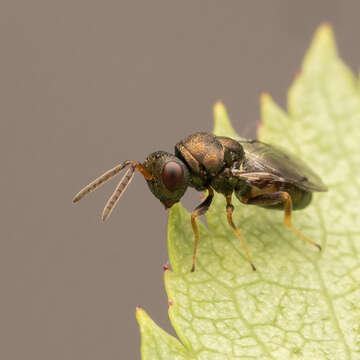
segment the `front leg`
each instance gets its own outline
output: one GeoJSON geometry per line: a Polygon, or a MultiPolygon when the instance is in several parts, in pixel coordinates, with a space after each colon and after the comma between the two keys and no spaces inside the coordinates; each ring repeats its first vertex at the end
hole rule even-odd
{"type": "Polygon", "coordinates": [[[204,201],[198,206],[194,209],[191,215],[191,222],[194,234],[194,246],[191,272],[195,272],[196,258],[196,254],[198,243],[199,235],[198,228],[196,222],[196,217],[200,216],[206,213],[210,206],[214,195],[214,191],[210,186],[208,189],[208,195],[204,201]]]}

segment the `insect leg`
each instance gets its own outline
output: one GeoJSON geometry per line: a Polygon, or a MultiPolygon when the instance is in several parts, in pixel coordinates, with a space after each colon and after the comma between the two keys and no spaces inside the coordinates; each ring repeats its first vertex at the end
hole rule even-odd
{"type": "Polygon", "coordinates": [[[214,195],[214,191],[210,186],[208,189],[208,195],[204,201],[198,206],[194,209],[191,215],[191,222],[194,234],[194,246],[191,272],[195,271],[196,258],[196,254],[198,243],[199,235],[198,228],[196,222],[196,217],[200,216],[206,213],[210,206],[214,195]]]}
{"type": "Polygon", "coordinates": [[[234,206],[231,203],[231,195],[227,195],[229,196],[226,196],[227,206],[226,205],[227,218],[230,225],[233,229],[236,235],[240,241],[246,255],[251,266],[254,271],[256,271],[256,267],[253,263],[248,251],[246,244],[240,232],[234,223],[232,219],[232,214],[234,210],[234,206]]]}
{"type": "Polygon", "coordinates": [[[292,203],[291,196],[286,192],[282,191],[278,191],[278,192],[263,194],[247,199],[247,204],[262,205],[268,205],[268,206],[280,204],[284,204],[284,225],[305,241],[316,247],[321,251],[321,246],[306,236],[292,225],[291,219],[292,213],[292,203]]]}

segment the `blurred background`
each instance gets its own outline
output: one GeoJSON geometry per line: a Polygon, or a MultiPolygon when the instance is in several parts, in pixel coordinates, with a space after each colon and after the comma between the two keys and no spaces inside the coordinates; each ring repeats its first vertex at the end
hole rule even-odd
{"type": "MultiPolygon", "coordinates": [[[[100,222],[101,211],[117,180],[105,186],[75,206],[71,202],[73,195],[91,180],[124,159],[142,160],[154,150],[172,151],[175,143],[192,132],[212,130],[212,105],[220,98],[226,105],[236,130],[243,136],[254,137],[259,116],[259,94],[268,91],[281,106],[286,106],[286,92],[300,68],[302,58],[318,25],[326,21],[333,25],[342,57],[357,73],[360,60],[358,41],[360,30],[358,1],[238,1],[162,0],[142,1],[130,0],[110,1],[50,0],[14,1],[2,0],[0,6],[0,124],[1,170],[0,301],[0,359],[41,359],[140,359],[140,338],[135,317],[135,306],[141,304],[160,326],[173,334],[167,315],[167,298],[164,290],[162,265],[168,261],[166,242],[167,213],[149,191],[143,178],[137,175],[106,224],[100,222]]],[[[199,193],[189,190],[185,197],[185,205],[191,209],[200,202],[199,193]]]]}

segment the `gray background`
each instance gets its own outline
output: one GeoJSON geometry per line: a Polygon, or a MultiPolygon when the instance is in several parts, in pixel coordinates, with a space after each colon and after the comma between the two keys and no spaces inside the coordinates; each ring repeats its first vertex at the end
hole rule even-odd
{"type": "MultiPolygon", "coordinates": [[[[166,234],[167,214],[161,205],[149,192],[143,178],[137,176],[107,223],[100,223],[101,211],[116,182],[104,187],[75,206],[71,202],[72,196],[87,182],[124,159],[143,160],[148,153],[159,149],[170,151],[178,140],[196,131],[210,131],[212,127],[212,106],[217,99],[224,100],[238,133],[253,137],[259,114],[258,100],[260,92],[267,91],[283,106],[286,102],[285,94],[300,66],[301,60],[317,26],[325,20],[333,24],[342,55],[356,72],[360,63],[359,32],[359,1],[201,1],[197,0],[107,1],[4,1],[0,2],[0,78],[1,174],[0,309],[0,359],[139,359],[140,338],[134,315],[136,305],[141,304],[162,327],[172,332],[167,316],[167,302],[162,279],[162,265],[167,262],[166,234]]],[[[199,202],[199,194],[189,190],[184,203],[191,208],[199,202]]]]}

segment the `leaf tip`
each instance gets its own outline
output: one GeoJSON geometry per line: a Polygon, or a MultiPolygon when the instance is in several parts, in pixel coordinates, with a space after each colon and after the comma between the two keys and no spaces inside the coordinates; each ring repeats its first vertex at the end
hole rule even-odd
{"type": "Polygon", "coordinates": [[[272,101],[272,98],[270,94],[266,92],[262,92],[264,93],[261,93],[260,98],[260,103],[262,106],[266,105],[272,101]]]}
{"type": "Polygon", "coordinates": [[[146,328],[153,324],[153,321],[142,306],[138,305],[136,308],[135,315],[141,332],[146,328]]]}
{"type": "Polygon", "coordinates": [[[224,104],[221,100],[219,100],[214,104],[213,109],[213,114],[215,121],[220,121],[226,119],[228,119],[228,116],[226,108],[224,104]]]}
{"type": "Polygon", "coordinates": [[[329,46],[331,48],[336,48],[334,37],[334,32],[332,27],[329,23],[325,23],[321,25],[320,25],[315,32],[312,43],[312,46],[321,45],[325,46],[329,46]]]}
{"type": "Polygon", "coordinates": [[[136,308],[135,314],[137,321],[140,327],[142,321],[144,320],[146,316],[146,312],[145,311],[142,307],[143,306],[137,305],[136,308]]]}
{"type": "Polygon", "coordinates": [[[323,64],[328,62],[328,58],[333,58],[338,56],[337,48],[335,40],[334,33],[332,26],[328,23],[324,23],[317,28],[314,35],[309,49],[305,57],[304,62],[305,69],[308,65],[310,68],[314,66],[319,67],[323,67],[323,64]]]}
{"type": "Polygon", "coordinates": [[[262,117],[262,123],[266,122],[266,112],[272,109],[274,102],[270,94],[266,92],[262,92],[260,96],[260,102],[262,117]]]}
{"type": "Polygon", "coordinates": [[[225,106],[222,100],[220,99],[218,99],[214,105],[214,110],[217,108],[225,108],[225,106]]]}
{"type": "Polygon", "coordinates": [[[230,120],[228,114],[227,110],[225,106],[222,101],[218,100],[215,104],[213,108],[214,124],[214,128],[213,133],[217,135],[224,136],[237,137],[236,133],[233,128],[230,120]]]}
{"type": "Polygon", "coordinates": [[[317,36],[322,37],[329,37],[333,38],[334,37],[332,25],[330,23],[326,22],[325,22],[321,24],[316,31],[315,35],[315,39],[317,36]]]}

